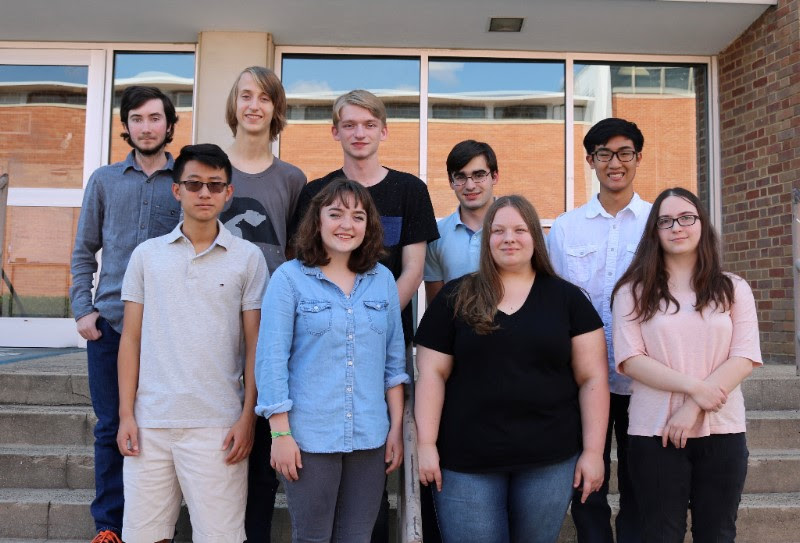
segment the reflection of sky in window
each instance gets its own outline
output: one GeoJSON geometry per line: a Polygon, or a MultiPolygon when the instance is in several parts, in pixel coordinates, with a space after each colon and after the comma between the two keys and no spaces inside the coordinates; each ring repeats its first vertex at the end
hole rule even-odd
{"type": "Polygon", "coordinates": [[[0,65],[0,81],[5,82],[37,82],[48,81],[87,85],[88,81],[88,66],[49,66],[39,65],[35,66],[23,65],[0,65]]]}
{"type": "Polygon", "coordinates": [[[283,58],[282,80],[287,93],[346,92],[356,88],[373,89],[385,89],[419,92],[419,60],[412,59],[383,58],[379,59],[351,58],[346,59],[336,58],[283,58]]]}
{"type": "Polygon", "coordinates": [[[564,62],[499,62],[448,60],[431,60],[429,67],[429,92],[434,93],[447,93],[505,91],[563,92],[564,80],[564,62]]]}
{"type": "Polygon", "coordinates": [[[122,79],[134,77],[142,73],[153,72],[161,72],[183,78],[193,78],[195,65],[194,53],[118,53],[115,58],[115,79],[122,79]]]}

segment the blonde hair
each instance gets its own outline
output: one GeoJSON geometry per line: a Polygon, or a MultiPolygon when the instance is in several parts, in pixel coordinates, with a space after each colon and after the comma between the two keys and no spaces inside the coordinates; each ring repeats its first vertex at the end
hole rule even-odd
{"type": "Polygon", "coordinates": [[[237,133],[238,123],[236,116],[236,109],[238,93],[238,85],[242,76],[246,73],[250,74],[260,89],[268,95],[273,104],[273,114],[270,126],[270,140],[274,141],[286,125],[286,113],[287,105],[285,93],[282,83],[275,73],[266,67],[256,66],[250,66],[241,72],[234,83],[229,93],[226,105],[226,121],[235,137],[237,133]]]}
{"type": "Polygon", "coordinates": [[[333,105],[333,125],[337,126],[340,120],[341,109],[347,105],[354,105],[365,109],[382,122],[385,127],[387,119],[386,109],[382,101],[372,93],[366,90],[360,89],[356,89],[338,97],[333,105]]]}

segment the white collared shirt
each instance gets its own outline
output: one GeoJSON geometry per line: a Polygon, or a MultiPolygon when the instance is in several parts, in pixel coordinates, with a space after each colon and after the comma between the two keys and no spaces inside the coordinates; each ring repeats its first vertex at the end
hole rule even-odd
{"type": "Polygon", "coordinates": [[[552,264],[559,275],[587,291],[593,305],[603,321],[608,353],[610,391],[616,394],[630,394],[630,379],[615,372],[614,365],[614,356],[611,332],[612,317],[610,303],[611,293],[617,281],[629,266],[642,235],[652,204],[644,201],[635,192],[629,204],[613,217],[605,210],[596,196],[584,205],[561,215],[555,220],[547,237],[547,248],[552,264]]]}

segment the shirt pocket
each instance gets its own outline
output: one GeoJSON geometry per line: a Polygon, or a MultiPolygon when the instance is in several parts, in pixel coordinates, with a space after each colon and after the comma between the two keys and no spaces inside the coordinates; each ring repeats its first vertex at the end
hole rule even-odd
{"type": "Polygon", "coordinates": [[[331,329],[332,321],[332,303],[323,301],[301,301],[298,308],[301,315],[301,319],[305,324],[308,333],[315,336],[321,336],[331,329]]]}
{"type": "Polygon", "coordinates": [[[389,305],[388,301],[382,300],[377,301],[364,301],[366,311],[370,324],[370,328],[374,331],[380,334],[385,334],[388,327],[388,309],[389,305]]]}
{"type": "Polygon", "coordinates": [[[626,245],[626,249],[623,253],[620,271],[619,275],[625,272],[629,267],[635,255],[638,245],[637,243],[630,243],[626,245]]]}
{"type": "Polygon", "coordinates": [[[389,216],[381,216],[380,218],[384,232],[384,238],[383,242],[385,247],[392,247],[398,245],[401,240],[403,217],[389,216]]]}
{"type": "Polygon", "coordinates": [[[569,276],[567,279],[579,283],[585,283],[591,278],[597,267],[596,263],[598,248],[596,245],[582,245],[578,246],[566,247],[568,272],[569,276]]]}
{"type": "Polygon", "coordinates": [[[161,206],[157,206],[153,211],[150,237],[157,237],[171,232],[178,224],[180,216],[180,209],[171,209],[161,206]]]}

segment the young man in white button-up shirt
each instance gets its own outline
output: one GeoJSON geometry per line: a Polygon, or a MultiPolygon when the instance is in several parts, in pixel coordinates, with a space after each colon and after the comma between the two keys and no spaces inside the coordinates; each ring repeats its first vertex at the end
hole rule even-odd
{"type": "Polygon", "coordinates": [[[620,498],[620,511],[615,522],[618,543],[640,542],[641,538],[637,509],[631,491],[626,459],[628,417],[627,413],[630,396],[630,379],[620,375],[614,370],[614,356],[611,338],[611,316],[610,299],[613,287],[629,265],[641,237],[652,204],[642,200],[634,191],[633,182],[642,157],[644,138],[636,124],[622,119],[608,117],[591,128],[584,138],[587,162],[596,173],[600,186],[599,194],[584,205],[558,217],[551,228],[547,240],[548,251],[555,270],[563,277],[587,291],[595,308],[603,320],[608,352],[611,404],[604,456],[606,469],[604,485],[582,504],[579,499],[572,502],[572,516],[576,526],[579,543],[614,542],[610,523],[611,511],[607,500],[612,430],[616,433],[620,498]]]}

